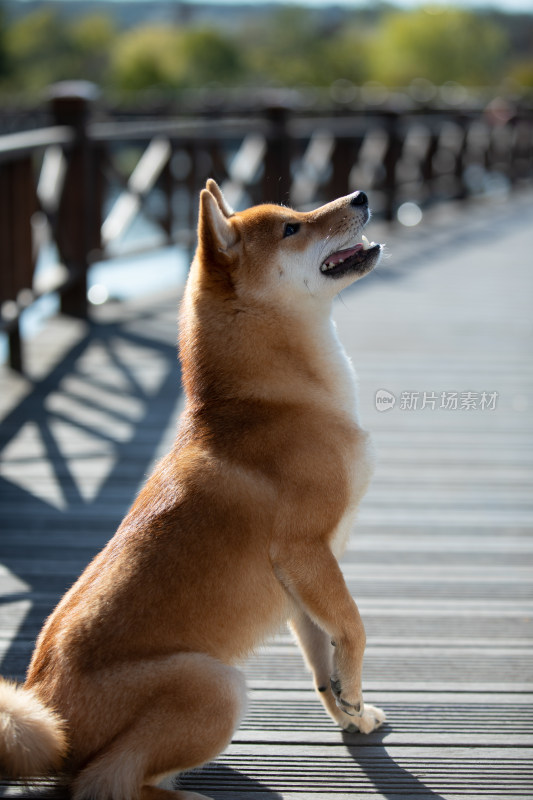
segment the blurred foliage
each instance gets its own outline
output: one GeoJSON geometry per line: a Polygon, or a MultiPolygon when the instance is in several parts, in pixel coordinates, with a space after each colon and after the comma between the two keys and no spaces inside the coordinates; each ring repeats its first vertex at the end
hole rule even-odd
{"type": "Polygon", "coordinates": [[[8,58],[7,53],[7,25],[4,10],[0,4],[0,83],[3,78],[9,74],[8,58]]]}
{"type": "Polygon", "coordinates": [[[63,25],[59,24],[56,15],[53,11],[43,8],[23,18],[17,23],[7,29],[5,36],[9,83],[14,89],[27,91],[31,93],[42,88],[55,80],[69,77],[72,59],[75,55],[73,44],[63,25]]]}
{"type": "Polygon", "coordinates": [[[76,54],[71,63],[77,77],[84,77],[88,74],[92,76],[105,76],[108,65],[109,54],[116,40],[116,31],[112,22],[107,16],[100,14],[93,14],[82,18],[70,26],[68,36],[73,45],[76,54]]]}
{"type": "Polygon", "coordinates": [[[181,34],[179,46],[185,62],[185,68],[182,78],[182,86],[200,87],[215,81],[224,85],[235,85],[239,83],[246,70],[246,65],[241,54],[241,49],[237,43],[213,29],[199,28],[181,34]]]}
{"type": "Polygon", "coordinates": [[[489,20],[464,10],[454,9],[443,9],[438,13],[429,13],[423,8],[408,14],[392,13],[383,20],[379,36],[369,50],[370,68],[373,78],[387,85],[395,84],[406,85],[415,77],[425,77],[435,84],[454,81],[469,85],[490,85],[502,78],[508,53],[508,38],[505,31],[489,20]]]}
{"type": "Polygon", "coordinates": [[[117,90],[127,92],[145,90],[155,87],[180,89],[189,87],[198,88],[215,81],[224,85],[238,85],[245,67],[239,48],[215,30],[203,28],[196,28],[184,31],[172,27],[158,26],[145,26],[124,32],[118,38],[110,56],[109,71],[109,81],[117,90]]]}
{"type": "Polygon", "coordinates": [[[511,68],[509,74],[509,78],[512,83],[526,87],[533,88],[533,58],[518,59],[511,68]]]}
{"type": "Polygon", "coordinates": [[[153,86],[161,86],[176,87],[184,68],[184,61],[178,48],[176,32],[171,28],[160,26],[148,26],[127,31],[118,37],[110,56],[110,81],[121,91],[138,91],[153,86]]]}
{"type": "Polygon", "coordinates": [[[340,81],[358,84],[375,80],[392,87],[409,85],[416,78],[438,84],[454,81],[465,85],[498,85],[508,81],[533,87],[533,62],[530,55],[533,42],[533,16],[475,12],[443,7],[402,11],[383,4],[326,16],[301,6],[274,7],[262,19],[245,17],[237,30],[216,23],[156,24],[119,28],[103,13],[75,18],[60,13],[57,6],[42,5],[25,15],[10,19],[0,6],[0,90],[35,98],[47,85],[58,80],[82,78],[97,83],[113,97],[156,88],[162,91],[209,86],[327,86],[340,81]]]}
{"type": "Polygon", "coordinates": [[[55,81],[78,78],[92,79],[97,82],[105,81],[108,67],[109,51],[117,35],[109,18],[102,15],[91,15],[67,24],[60,17],[56,11],[44,7],[5,27],[0,36],[0,40],[4,39],[6,66],[3,83],[8,89],[31,94],[38,92],[55,81]]]}
{"type": "Polygon", "coordinates": [[[250,26],[242,42],[245,60],[249,68],[249,79],[259,84],[270,83],[290,86],[308,84],[318,86],[327,85],[338,77],[331,37],[322,36],[314,18],[304,7],[288,6],[273,12],[264,26],[250,26]]]}

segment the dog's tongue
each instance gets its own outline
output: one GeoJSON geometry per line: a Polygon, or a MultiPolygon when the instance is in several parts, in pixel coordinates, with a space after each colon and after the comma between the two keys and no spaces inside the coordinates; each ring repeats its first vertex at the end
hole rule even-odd
{"type": "Polygon", "coordinates": [[[354,247],[336,252],[327,258],[326,262],[328,266],[334,266],[344,261],[351,256],[363,249],[363,244],[358,244],[354,246],[354,247]]]}

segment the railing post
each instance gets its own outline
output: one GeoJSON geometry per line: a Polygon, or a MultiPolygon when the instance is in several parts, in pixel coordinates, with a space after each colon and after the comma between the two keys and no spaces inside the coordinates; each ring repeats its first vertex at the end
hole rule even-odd
{"type": "Polygon", "coordinates": [[[397,194],[397,165],[401,155],[403,146],[403,142],[400,134],[399,123],[400,118],[397,112],[392,111],[385,114],[385,123],[388,136],[388,143],[383,165],[385,172],[384,185],[383,185],[385,196],[385,218],[387,222],[392,222],[395,218],[396,214],[397,194]]]}
{"type": "Polygon", "coordinates": [[[263,191],[264,202],[287,203],[290,197],[291,183],[291,141],[288,129],[289,108],[279,105],[266,108],[266,117],[269,124],[269,130],[267,134],[267,149],[264,162],[263,191]]]}
{"type": "Polygon", "coordinates": [[[434,185],[436,176],[434,166],[434,159],[439,149],[440,138],[441,121],[439,120],[437,129],[434,125],[433,119],[430,132],[428,145],[420,166],[420,173],[424,194],[431,196],[434,192],[434,185]]]}
{"type": "Polygon", "coordinates": [[[34,265],[34,258],[32,250],[32,236],[31,219],[37,208],[32,160],[31,156],[21,155],[9,163],[0,163],[0,296],[2,327],[8,335],[8,358],[10,367],[22,373],[23,367],[22,347],[20,328],[20,312],[31,294],[34,265]]]}
{"type": "Polygon", "coordinates": [[[339,197],[349,194],[352,189],[350,182],[350,175],[354,164],[356,163],[363,140],[363,135],[355,133],[350,136],[340,136],[336,138],[332,161],[332,172],[328,187],[328,199],[339,197]]]}
{"type": "Polygon", "coordinates": [[[457,189],[454,199],[459,200],[467,200],[469,193],[465,178],[465,172],[467,165],[468,137],[469,125],[470,121],[465,114],[457,114],[456,121],[462,132],[462,139],[456,156],[456,160],[454,170],[454,176],[456,180],[457,189]]]}
{"type": "Polygon", "coordinates": [[[93,153],[87,132],[92,103],[97,95],[97,86],[83,81],[57,83],[51,88],[50,95],[51,108],[56,124],[71,126],[75,132],[75,142],[68,154],[68,167],[55,225],[55,237],[61,259],[69,273],[68,282],[61,295],[61,311],[68,315],[85,318],[88,310],[87,291],[87,273],[89,265],[89,252],[100,244],[95,239],[95,232],[99,227],[101,213],[96,192],[97,181],[93,153]]]}

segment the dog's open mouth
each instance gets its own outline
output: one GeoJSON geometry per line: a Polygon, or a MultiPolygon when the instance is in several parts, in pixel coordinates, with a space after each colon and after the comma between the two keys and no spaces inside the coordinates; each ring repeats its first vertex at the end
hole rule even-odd
{"type": "Polygon", "coordinates": [[[335,252],[326,258],[320,268],[321,272],[329,277],[341,277],[350,272],[363,272],[373,267],[376,262],[376,258],[381,250],[381,245],[374,242],[369,242],[366,236],[362,235],[362,243],[357,244],[353,247],[335,252]]]}

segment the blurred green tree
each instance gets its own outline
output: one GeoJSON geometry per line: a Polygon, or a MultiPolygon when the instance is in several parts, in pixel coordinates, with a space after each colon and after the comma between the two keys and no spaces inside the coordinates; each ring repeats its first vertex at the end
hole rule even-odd
{"type": "Polygon", "coordinates": [[[465,10],[427,7],[415,10],[409,13],[395,12],[385,16],[368,51],[369,69],[373,79],[389,85],[406,85],[416,78],[425,78],[436,84],[454,81],[472,85],[489,84],[500,79],[508,48],[508,39],[505,31],[483,16],[465,10]]]}
{"type": "Polygon", "coordinates": [[[185,68],[182,51],[179,46],[179,38],[174,28],[153,25],[136,28],[126,31],[118,36],[111,55],[110,74],[110,81],[117,89],[128,92],[145,90],[157,86],[175,87],[180,84],[185,68]]]}
{"type": "Polygon", "coordinates": [[[244,74],[246,68],[238,44],[226,36],[211,28],[194,28],[181,34],[179,44],[181,55],[185,65],[182,82],[188,86],[200,87],[210,83],[219,83],[225,85],[235,85],[243,82],[244,74]]]}
{"type": "Polygon", "coordinates": [[[109,59],[116,35],[115,27],[111,19],[106,14],[94,14],[80,18],[68,25],[68,34],[72,47],[73,55],[70,69],[73,77],[82,77],[97,83],[102,83],[105,79],[109,64],[109,59]]]}
{"type": "Polygon", "coordinates": [[[515,83],[521,86],[533,88],[533,58],[517,60],[512,66],[509,71],[508,76],[511,82],[515,83]]]}
{"type": "Polygon", "coordinates": [[[295,6],[286,6],[276,10],[269,16],[267,25],[256,25],[249,28],[242,40],[252,79],[260,83],[276,83],[286,85],[310,84],[323,85],[331,82],[332,71],[330,42],[325,36],[321,36],[315,17],[306,8],[295,6]]]}
{"type": "Polygon", "coordinates": [[[346,79],[355,84],[360,84],[372,78],[369,63],[369,50],[372,46],[373,40],[373,29],[368,26],[355,23],[342,28],[332,40],[327,44],[328,57],[331,73],[331,82],[340,79],[346,79]]]}
{"type": "Polygon", "coordinates": [[[160,26],[137,27],[118,36],[112,53],[110,79],[120,90],[136,91],[154,88],[169,88],[200,87],[210,83],[235,84],[242,82],[244,68],[237,45],[215,30],[199,28],[182,30],[160,26]]]}
{"type": "Polygon", "coordinates": [[[6,42],[7,57],[12,69],[12,84],[14,88],[33,94],[55,81],[73,77],[70,69],[75,51],[69,38],[66,24],[55,9],[41,8],[36,11],[15,21],[10,27],[6,42]]]}
{"type": "Polygon", "coordinates": [[[440,7],[400,11],[381,2],[360,11],[327,13],[295,5],[280,7],[258,18],[244,16],[242,25],[234,30],[190,23],[181,27],[172,24],[146,25],[116,31],[113,22],[102,13],[77,18],[61,13],[60,4],[48,6],[44,4],[12,21],[3,13],[0,0],[0,84],[2,89],[33,97],[49,84],[61,79],[86,78],[99,84],[112,96],[155,88],[172,90],[214,84],[234,86],[243,85],[328,86],[340,79],[348,86],[374,80],[393,87],[410,84],[414,78],[424,78],[438,85],[450,81],[473,85],[498,85],[508,77],[516,84],[531,86],[531,38],[533,34],[533,16],[476,12],[440,7]]]}
{"type": "Polygon", "coordinates": [[[8,75],[10,71],[9,61],[7,47],[7,26],[5,10],[2,4],[0,2],[0,81],[8,75]]]}

